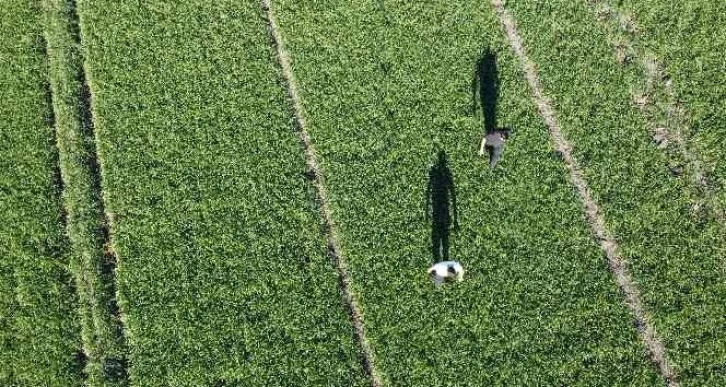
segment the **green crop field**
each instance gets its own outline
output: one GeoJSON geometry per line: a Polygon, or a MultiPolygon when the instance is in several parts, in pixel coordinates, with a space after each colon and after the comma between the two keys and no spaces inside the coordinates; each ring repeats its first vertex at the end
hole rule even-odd
{"type": "Polygon", "coordinates": [[[635,39],[639,45],[654,52],[667,65],[668,75],[687,113],[687,120],[689,141],[706,163],[713,187],[717,194],[719,209],[723,212],[726,208],[726,165],[723,161],[726,157],[726,124],[722,118],[726,113],[726,62],[723,54],[726,50],[726,26],[723,19],[726,14],[726,4],[722,2],[685,1],[677,2],[650,0],[646,1],[621,1],[620,11],[631,17],[637,24],[635,39]]]}
{"type": "Polygon", "coordinates": [[[129,347],[129,377],[132,385],[359,385],[364,381],[351,326],[337,284],[335,268],[325,255],[324,240],[315,210],[314,193],[306,177],[303,157],[259,5],[235,1],[196,1],[172,8],[156,1],[140,8],[135,4],[119,5],[114,1],[80,2],[81,33],[86,44],[87,68],[91,90],[107,208],[112,220],[112,241],[118,255],[117,278],[129,347]]]}
{"type": "Polygon", "coordinates": [[[576,5],[567,1],[544,3],[520,0],[509,3],[520,24],[520,31],[540,74],[545,89],[549,91],[565,132],[576,145],[574,153],[581,163],[597,199],[602,206],[642,292],[646,304],[684,383],[688,385],[722,385],[726,383],[726,343],[723,339],[726,326],[726,293],[724,225],[711,217],[701,216],[692,210],[691,181],[684,177],[675,176],[669,171],[670,159],[652,143],[649,124],[632,101],[632,85],[638,84],[641,73],[637,68],[618,65],[614,48],[608,42],[607,30],[600,27],[595,14],[584,3],[576,5]],[[551,20],[560,22],[553,26],[551,20]]]}
{"type": "Polygon", "coordinates": [[[646,322],[638,321],[602,248],[565,154],[560,153],[537,104],[522,64],[492,2],[292,0],[253,1],[195,0],[180,3],[97,0],[12,1],[2,7],[0,42],[0,259],[0,386],[24,386],[468,386],[491,385],[682,386],[726,386],[726,181],[724,112],[723,7],[689,0],[682,3],[591,0],[565,1],[510,0],[505,3],[572,154],[643,303],[646,322]],[[506,126],[512,130],[500,163],[490,171],[488,156],[477,154],[484,130],[506,126]],[[463,263],[464,281],[435,288],[425,269],[447,258],[463,263]],[[676,378],[667,382],[650,349],[645,324],[657,333],[676,378]],[[665,130],[668,143],[655,137],[665,130]]]}
{"type": "Polygon", "coordinates": [[[471,2],[452,13],[448,2],[438,1],[423,6],[408,2],[387,2],[383,9],[377,1],[359,1],[354,8],[346,2],[280,1],[278,10],[283,36],[288,36],[290,52],[308,116],[311,135],[323,164],[334,214],[340,225],[343,250],[350,267],[355,291],[360,297],[370,339],[384,379],[389,385],[483,385],[524,383],[605,385],[652,384],[656,379],[600,252],[591,236],[575,191],[568,182],[565,167],[551,150],[546,129],[537,114],[515,59],[506,44],[490,4],[471,2]],[[437,150],[446,150],[457,193],[460,230],[452,235],[451,258],[463,261],[471,270],[465,283],[453,288],[434,292],[424,270],[431,262],[429,235],[431,224],[425,218],[425,190],[437,150]],[[498,123],[512,126],[516,131],[499,169],[489,173],[487,162],[476,155],[482,124],[482,111],[472,106],[472,78],[483,48],[490,45],[496,55],[501,79],[498,123]]]}

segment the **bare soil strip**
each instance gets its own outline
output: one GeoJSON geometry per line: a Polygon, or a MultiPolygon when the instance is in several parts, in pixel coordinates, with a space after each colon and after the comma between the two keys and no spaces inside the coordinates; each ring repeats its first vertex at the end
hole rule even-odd
{"type": "Polygon", "coordinates": [[[117,301],[115,272],[117,257],[111,243],[108,215],[104,204],[100,160],[96,145],[98,139],[94,126],[92,107],[92,97],[83,63],[81,38],[78,24],[75,0],[44,0],[45,26],[44,33],[46,38],[50,89],[62,187],[63,204],[66,214],[66,232],[70,241],[71,267],[80,303],[78,307],[82,327],[83,349],[88,362],[86,372],[88,385],[127,385],[125,330],[120,318],[117,301]]]}
{"type": "Polygon", "coordinates": [[[694,213],[703,210],[712,212],[717,219],[724,223],[726,219],[723,209],[719,208],[713,190],[710,186],[707,175],[707,169],[694,147],[689,146],[687,138],[692,134],[688,125],[687,114],[683,105],[677,96],[667,71],[654,53],[635,47],[633,35],[637,34],[640,29],[631,16],[621,12],[604,0],[586,0],[597,16],[598,20],[604,24],[609,19],[615,27],[614,38],[622,44],[616,44],[616,51],[626,47],[629,52],[628,60],[620,60],[622,54],[618,53],[619,62],[624,65],[635,61],[643,71],[645,85],[644,89],[634,96],[634,103],[643,111],[653,132],[653,138],[660,149],[669,150],[669,145],[673,144],[677,153],[697,190],[701,202],[694,205],[694,213]]]}
{"type": "Polygon", "coordinates": [[[266,14],[273,43],[276,49],[282,72],[293,107],[295,121],[305,153],[306,164],[312,178],[325,228],[329,253],[335,262],[338,271],[339,283],[353,323],[355,336],[361,348],[364,368],[374,387],[380,387],[382,383],[374,365],[374,354],[366,338],[362,313],[358,305],[351,288],[351,282],[347,267],[343,257],[338,236],[338,231],[329,206],[324,177],[320,166],[317,161],[316,153],[307,129],[304,110],[298,92],[292,69],[290,57],[284,48],[282,36],[272,7],[271,0],[262,0],[262,7],[266,14]]]}
{"type": "Polygon", "coordinates": [[[548,99],[544,93],[533,63],[527,56],[513,18],[504,8],[503,0],[492,0],[492,4],[505,30],[510,44],[519,58],[524,70],[526,78],[532,89],[533,96],[541,115],[548,126],[552,137],[558,150],[562,155],[572,179],[585,206],[586,213],[595,235],[606,255],[611,269],[628,305],[632,310],[635,320],[636,327],[649,351],[652,360],[658,367],[668,386],[674,387],[679,385],[677,376],[666,357],[665,348],[653,325],[648,320],[645,308],[641,301],[640,292],[630,276],[625,262],[619,254],[619,248],[616,242],[605,226],[605,220],[597,204],[591,196],[589,188],[579,167],[571,152],[571,146],[562,134],[561,129],[555,118],[555,113],[548,99]]]}

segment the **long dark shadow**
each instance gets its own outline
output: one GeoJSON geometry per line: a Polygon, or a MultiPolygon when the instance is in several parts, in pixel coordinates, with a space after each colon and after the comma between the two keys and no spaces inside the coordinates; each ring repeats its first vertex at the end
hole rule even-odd
{"type": "Polygon", "coordinates": [[[429,178],[426,193],[426,209],[427,219],[431,221],[431,242],[432,262],[435,263],[440,261],[449,259],[449,238],[453,219],[453,228],[458,229],[458,210],[457,206],[454,179],[448,164],[447,156],[445,150],[440,150],[437,156],[437,160],[431,167],[429,171],[429,178]]]}
{"type": "Polygon", "coordinates": [[[475,70],[471,86],[472,100],[472,112],[476,112],[477,106],[481,106],[485,133],[491,133],[497,129],[497,107],[499,91],[499,78],[496,60],[496,54],[492,52],[489,47],[485,47],[480,57],[477,61],[475,70]]]}

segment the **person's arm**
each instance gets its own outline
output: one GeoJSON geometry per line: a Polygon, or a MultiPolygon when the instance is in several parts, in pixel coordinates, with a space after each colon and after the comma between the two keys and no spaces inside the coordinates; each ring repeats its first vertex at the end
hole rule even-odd
{"type": "Polygon", "coordinates": [[[486,136],[483,136],[481,142],[480,148],[479,150],[479,154],[480,156],[484,155],[485,148],[486,142],[486,136]]]}

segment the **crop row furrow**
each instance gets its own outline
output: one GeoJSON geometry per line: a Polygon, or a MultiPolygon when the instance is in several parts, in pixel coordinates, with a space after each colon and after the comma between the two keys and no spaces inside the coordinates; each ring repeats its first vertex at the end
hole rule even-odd
{"type": "MultiPolygon", "coordinates": [[[[672,371],[683,385],[723,385],[724,379],[726,317],[724,267],[726,261],[725,226],[717,217],[694,211],[703,201],[691,179],[682,177],[668,168],[673,161],[673,155],[662,151],[653,144],[652,117],[633,102],[633,89],[648,88],[648,75],[644,80],[643,69],[655,75],[659,68],[652,63],[641,66],[621,66],[612,46],[614,30],[604,27],[590,3],[555,0],[547,3],[531,0],[514,0],[506,2],[506,9],[518,20],[518,32],[532,62],[536,64],[538,78],[549,98],[562,132],[570,142],[572,156],[578,163],[592,195],[604,217],[604,222],[618,246],[620,255],[637,287],[650,324],[656,327],[672,371]]],[[[633,20],[620,14],[617,22],[623,30],[639,29],[633,20]]],[[[707,160],[700,140],[704,132],[693,138],[683,138],[707,160]]],[[[633,47],[639,47],[640,41],[633,41],[633,47]]],[[[677,157],[685,158],[680,150],[677,157]]]]}
{"type": "Polygon", "coordinates": [[[635,1],[625,0],[610,3],[617,12],[637,21],[637,28],[632,35],[638,46],[654,54],[669,72],[670,86],[680,105],[687,113],[682,117],[690,130],[685,137],[689,146],[702,159],[709,189],[715,196],[716,206],[721,212],[726,211],[726,163],[721,162],[726,158],[726,125],[722,118],[726,110],[726,75],[722,53],[726,50],[726,3],[693,0],[674,2],[663,0],[635,1]]]}

